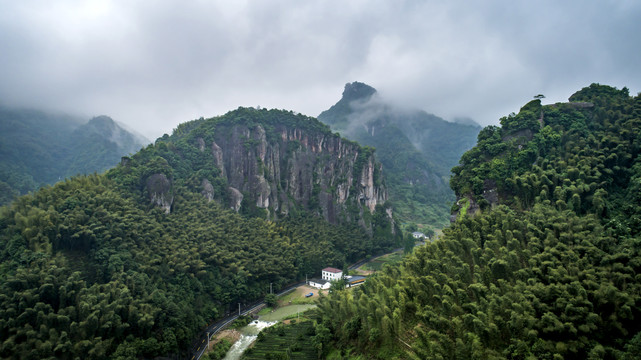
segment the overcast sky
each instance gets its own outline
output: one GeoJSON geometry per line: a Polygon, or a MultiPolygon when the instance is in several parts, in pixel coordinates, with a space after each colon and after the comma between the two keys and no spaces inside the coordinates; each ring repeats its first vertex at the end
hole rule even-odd
{"type": "Polygon", "coordinates": [[[628,88],[634,96],[641,90],[641,1],[627,0],[535,1],[306,1],[294,0],[272,1],[177,1],[166,0],[132,1],[0,0],[0,104],[69,112],[87,117],[106,114],[152,139],[170,132],[180,123],[203,116],[220,115],[239,106],[256,106],[287,109],[315,116],[338,101],[346,82],[362,81],[378,89],[380,95],[401,105],[419,108],[448,119],[467,116],[484,125],[498,123],[498,118],[518,109],[536,94],[545,94],[547,102],[565,101],[572,93],[593,82],[628,88]]]}

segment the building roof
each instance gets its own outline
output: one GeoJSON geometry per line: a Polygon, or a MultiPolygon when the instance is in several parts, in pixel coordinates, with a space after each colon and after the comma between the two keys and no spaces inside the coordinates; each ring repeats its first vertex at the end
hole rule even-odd
{"type": "Polygon", "coordinates": [[[425,234],[421,232],[413,232],[412,235],[417,236],[425,236],[425,234]]]}
{"type": "Polygon", "coordinates": [[[322,269],[322,271],[334,273],[341,273],[342,271],[342,270],[331,267],[327,267],[327,268],[322,269]]]}
{"type": "Polygon", "coordinates": [[[352,283],[364,280],[367,278],[365,276],[355,275],[356,276],[352,276],[349,280],[349,283],[352,283]]]}

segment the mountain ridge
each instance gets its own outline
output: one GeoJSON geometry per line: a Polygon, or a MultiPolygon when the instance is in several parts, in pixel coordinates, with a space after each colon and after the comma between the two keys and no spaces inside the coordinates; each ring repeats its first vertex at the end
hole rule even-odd
{"type": "Polygon", "coordinates": [[[0,204],[5,204],[15,196],[32,191],[45,184],[52,184],[67,177],[83,173],[102,172],[111,167],[116,165],[122,156],[138,150],[149,141],[125,130],[108,117],[95,117],[84,123],[80,118],[67,115],[51,114],[37,110],[0,107],[0,185],[3,195],[0,199],[0,204]]]}

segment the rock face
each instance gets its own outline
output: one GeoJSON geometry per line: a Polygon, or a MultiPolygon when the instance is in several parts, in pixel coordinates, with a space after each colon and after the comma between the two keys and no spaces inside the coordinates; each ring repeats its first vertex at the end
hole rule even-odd
{"type": "Polygon", "coordinates": [[[164,173],[156,173],[148,177],[146,181],[146,187],[151,203],[162,208],[168,215],[170,213],[173,200],[171,182],[164,173]]]}
{"type": "Polygon", "coordinates": [[[201,195],[208,201],[214,200],[235,211],[250,215],[266,216],[274,220],[302,211],[322,216],[330,223],[359,223],[371,231],[371,213],[385,209],[376,207],[388,201],[388,193],[384,182],[382,165],[376,161],[373,149],[342,138],[316,119],[282,110],[239,108],[220,117],[196,120],[180,125],[171,137],[167,135],[157,140],[154,149],[160,156],[155,158],[157,171],[144,180],[149,201],[169,213],[172,209],[174,191],[183,191],[181,187],[172,188],[172,184],[188,184],[189,189],[201,195]]]}
{"type": "Polygon", "coordinates": [[[209,201],[215,200],[214,199],[214,192],[215,194],[214,188],[210,181],[207,179],[203,179],[201,183],[202,189],[201,194],[209,201]]]}
{"type": "Polygon", "coordinates": [[[372,152],[329,132],[321,132],[277,124],[270,124],[268,132],[262,124],[218,124],[213,142],[205,145],[211,149],[211,165],[217,167],[229,186],[230,207],[238,211],[244,198],[259,208],[266,209],[272,219],[288,214],[295,208],[301,208],[317,212],[331,223],[341,222],[341,217],[349,220],[366,209],[371,212],[387,200],[387,191],[382,182],[382,166],[376,162],[372,152]]]}

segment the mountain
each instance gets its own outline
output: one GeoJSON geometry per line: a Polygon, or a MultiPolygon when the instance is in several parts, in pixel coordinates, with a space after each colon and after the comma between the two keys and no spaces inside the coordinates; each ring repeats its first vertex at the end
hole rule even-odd
{"type": "Polygon", "coordinates": [[[145,164],[152,157],[158,157],[170,170],[142,176],[138,181],[145,186],[130,188],[151,199],[165,199],[160,206],[170,213],[173,182],[195,181],[205,197],[218,200],[236,211],[258,213],[275,220],[283,216],[303,210],[320,215],[332,224],[358,221],[369,227],[370,221],[362,216],[364,212],[373,212],[387,200],[387,192],[381,166],[375,159],[373,149],[361,146],[332,133],[329,128],[314,119],[285,111],[245,108],[240,108],[221,117],[197,120],[180,125],[172,136],[165,136],[157,140],[153,151],[146,150],[127,160],[125,165],[115,170],[128,176],[142,172],[137,167],[140,157],[145,164]],[[164,188],[156,191],[156,185],[164,188]],[[150,184],[158,179],[157,185],[150,184]]]}
{"type": "Polygon", "coordinates": [[[34,190],[45,184],[52,184],[69,176],[103,171],[116,165],[122,156],[135,152],[150,141],[126,131],[109,117],[101,116],[92,119],[83,125],[80,119],[65,115],[47,113],[35,110],[19,109],[0,107],[0,186],[2,194],[0,204],[5,204],[14,197],[34,190]]]}
{"type": "Polygon", "coordinates": [[[67,174],[83,174],[90,173],[94,171],[101,172],[118,164],[122,156],[134,153],[139,150],[145,145],[150,143],[150,141],[139,135],[130,132],[126,130],[109,117],[105,116],[99,116],[93,118],[87,123],[77,128],[70,134],[69,143],[71,146],[71,156],[68,161],[67,174]]]}
{"type": "Polygon", "coordinates": [[[447,185],[451,168],[457,165],[461,155],[475,144],[480,127],[468,119],[452,123],[423,111],[404,109],[393,106],[380,97],[375,89],[363,83],[354,82],[346,84],[342,97],[336,104],[319,115],[318,119],[343,135],[362,144],[375,147],[379,158],[386,171],[391,202],[394,206],[399,217],[403,222],[440,227],[447,225],[450,204],[454,201],[454,195],[447,185]]]}
{"type": "Polygon", "coordinates": [[[539,97],[523,106],[519,112],[502,118],[499,126],[488,126],[479,133],[477,145],[463,155],[450,181],[458,200],[454,208],[455,221],[437,241],[419,247],[398,266],[385,269],[354,292],[336,292],[321,301],[319,323],[334,335],[321,346],[329,353],[333,346],[353,355],[362,354],[367,358],[518,359],[637,359],[641,350],[641,280],[641,192],[641,95],[630,97],[628,90],[593,84],[572,95],[567,103],[542,105],[539,97]]]}
{"type": "Polygon", "coordinates": [[[326,266],[345,268],[346,264],[400,246],[402,236],[386,203],[385,179],[371,149],[339,137],[315,119],[287,111],[239,108],[222,116],[186,122],[133,155],[122,158],[120,164],[105,173],[74,177],[18,198],[8,206],[0,207],[0,358],[118,359],[168,357],[184,359],[195,336],[215,319],[264,297],[271,287],[278,289],[319,273],[326,266]]]}

